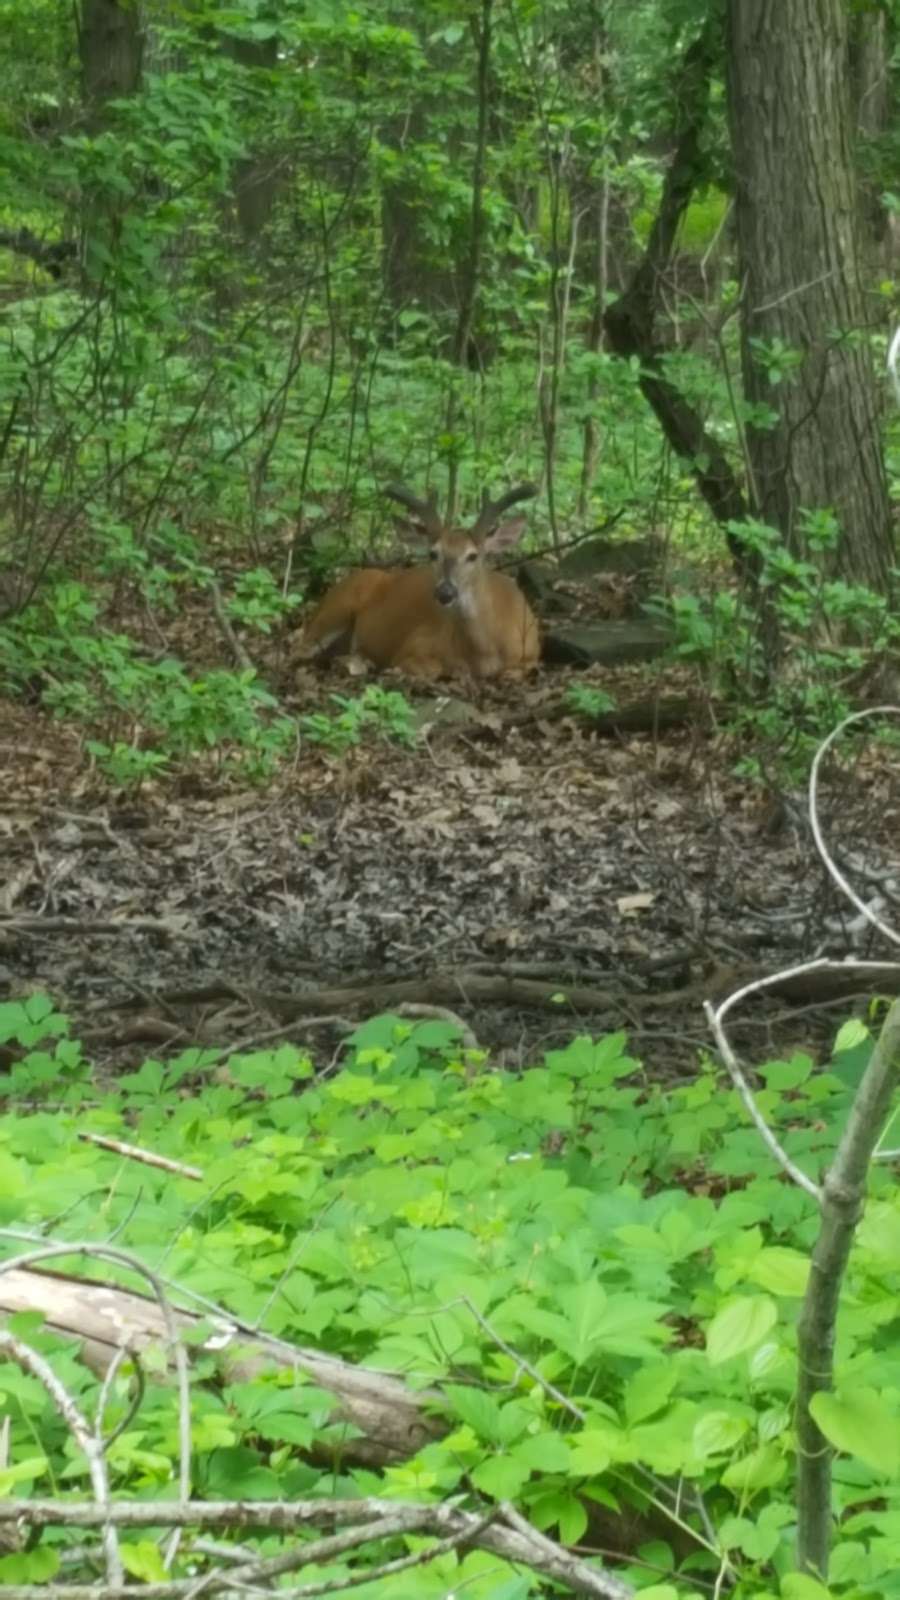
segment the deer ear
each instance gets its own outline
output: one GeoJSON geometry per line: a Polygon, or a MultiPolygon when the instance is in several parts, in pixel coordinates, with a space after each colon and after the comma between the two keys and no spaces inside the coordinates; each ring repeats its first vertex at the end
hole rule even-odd
{"type": "Polygon", "coordinates": [[[423,523],[415,519],[397,515],[394,519],[394,527],[397,534],[403,541],[420,543],[429,537],[428,532],[423,523]]]}
{"type": "Polygon", "coordinates": [[[518,543],[526,526],[527,519],[523,516],[507,522],[502,523],[487,536],[484,541],[484,549],[489,552],[502,550],[510,548],[518,543]]]}

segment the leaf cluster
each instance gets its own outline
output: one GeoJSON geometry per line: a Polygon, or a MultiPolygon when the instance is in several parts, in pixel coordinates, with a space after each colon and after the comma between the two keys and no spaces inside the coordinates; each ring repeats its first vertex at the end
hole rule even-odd
{"type": "MultiPolygon", "coordinates": [[[[739,1102],[708,1062],[692,1083],[649,1084],[621,1035],[577,1039],[514,1074],[461,1049],[452,1024],[379,1017],[354,1030],[339,1071],[319,1073],[295,1044],[243,1054],[192,1049],[169,1061],[150,1059],[105,1092],[48,1000],[0,1005],[0,1038],[21,1043],[0,1128],[0,1208],[5,1226],[82,1240],[115,1238],[163,1275],[271,1332],[393,1373],[432,1391],[447,1432],[406,1461],[378,1472],[341,1465],[341,1437],[326,1396],[292,1373],[218,1385],[205,1357],[191,1396],[196,1494],[274,1497],[329,1493],[510,1499],[539,1527],[591,1547],[638,1512],[643,1529],[624,1574],[653,1594],[701,1595],[729,1565],[737,1597],[826,1595],[792,1575],[793,1396],[796,1380],[796,1322],[817,1221],[808,1198],[768,1168],[739,1102]],[[200,1185],[128,1162],[77,1139],[81,1130],[122,1137],[201,1168],[200,1185]],[[331,1438],[335,1467],[324,1475],[307,1453],[331,1438]]],[[[884,1169],[875,1169],[868,1211],[856,1239],[838,1325],[837,1387],[816,1418],[840,1454],[836,1467],[837,1536],[828,1593],[863,1600],[900,1593],[897,1293],[900,1286],[900,1213],[884,1169]]],[[[832,1062],[818,1071],[805,1055],[760,1064],[759,1104],[794,1160],[815,1176],[831,1155],[871,1041],[857,1024],[838,1037],[832,1062]]],[[[4,1365],[0,1382],[13,1430],[3,1494],[84,1489],[86,1471],[37,1382],[4,1365]]],[[[137,1415],[109,1448],[116,1493],[161,1493],[172,1483],[176,1432],[172,1395],[152,1384],[137,1415]]],[[[464,1584],[480,1595],[540,1593],[524,1577],[451,1554],[389,1590],[412,1598],[464,1584]]],[[[89,1407],[97,1390],[69,1347],[29,1324],[27,1331],[89,1407]]],[[[121,1373],[108,1400],[107,1425],[127,1415],[129,1379],[121,1373]]],[[[0,1557],[0,1578],[20,1581],[33,1553],[0,1557]]],[[[57,1541],[44,1537],[39,1560],[53,1566],[57,1541]]]]}

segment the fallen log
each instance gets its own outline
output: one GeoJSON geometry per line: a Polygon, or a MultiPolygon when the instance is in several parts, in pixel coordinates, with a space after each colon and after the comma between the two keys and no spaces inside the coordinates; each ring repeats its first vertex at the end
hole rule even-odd
{"type": "MultiPolygon", "coordinates": [[[[434,1391],[411,1392],[400,1380],[317,1351],[253,1332],[230,1318],[173,1311],[178,1331],[190,1336],[199,1325],[211,1323],[214,1330],[199,1344],[189,1336],[186,1343],[189,1359],[196,1353],[215,1357],[221,1375],[230,1382],[250,1379],[268,1367],[296,1370],[336,1398],[333,1420],[351,1424],[340,1448],[344,1461],[375,1467],[402,1460],[445,1431],[441,1423],[425,1414],[425,1406],[437,1398],[434,1391]]],[[[166,1348],[168,1333],[157,1301],[103,1281],[14,1266],[0,1272],[0,1316],[38,1311],[51,1331],[80,1342],[82,1358],[94,1373],[103,1378],[123,1348],[139,1356],[151,1347],[166,1348]]],[[[333,1443],[322,1454],[321,1459],[334,1460],[333,1443]]]]}

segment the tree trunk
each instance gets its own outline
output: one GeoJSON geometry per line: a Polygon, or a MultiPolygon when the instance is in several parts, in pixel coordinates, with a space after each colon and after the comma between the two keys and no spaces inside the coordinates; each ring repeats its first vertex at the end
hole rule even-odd
{"type": "MultiPolygon", "coordinates": [[[[435,107],[427,94],[428,77],[425,73],[421,85],[412,85],[406,102],[379,135],[399,159],[381,178],[381,269],[385,307],[390,318],[414,308],[439,314],[458,310],[458,286],[454,264],[427,229],[429,197],[416,161],[416,152],[428,144],[435,107]]],[[[393,23],[417,36],[430,66],[439,72],[452,63],[454,52],[428,36],[420,11],[405,6],[394,14],[393,23]]],[[[447,134],[453,156],[459,155],[459,127],[451,127],[447,134]]]]}
{"type": "MultiPolygon", "coordinates": [[[[117,0],[82,0],[80,13],[75,12],[85,121],[88,132],[98,134],[107,120],[108,102],[136,93],[141,81],[144,39],[141,10],[137,1],[121,3],[117,0]]],[[[87,286],[109,283],[111,261],[115,256],[120,232],[122,196],[103,186],[102,179],[95,190],[92,184],[85,185],[80,201],[81,259],[87,286]]]]}
{"type": "Polygon", "coordinates": [[[870,357],[859,335],[866,325],[858,253],[859,215],[852,162],[847,23],[844,0],[796,0],[790,5],[771,5],[768,0],[728,0],[728,97],[736,183],[736,221],[742,291],[742,361],[746,400],[772,421],[749,423],[747,437],[753,511],[778,530],[794,552],[806,554],[801,512],[832,508],[840,525],[840,542],[831,562],[832,570],[885,594],[891,559],[888,504],[870,357]]]}
{"type": "MultiPolygon", "coordinates": [[[[241,236],[247,245],[256,243],[270,218],[277,194],[279,165],[276,152],[256,149],[235,163],[232,180],[234,209],[241,236]]],[[[278,64],[278,39],[276,35],[263,39],[247,39],[223,33],[221,40],[223,50],[238,64],[249,69],[260,68],[272,71],[278,64]]]]}
{"type": "Polygon", "coordinates": [[[887,20],[884,12],[867,9],[850,15],[850,88],[857,145],[857,164],[861,174],[862,196],[863,243],[874,271],[890,272],[895,242],[888,224],[888,214],[882,202],[877,146],[888,131],[891,113],[889,82],[887,20]]]}
{"type": "Polygon", "coordinates": [[[144,38],[139,7],[136,3],[123,4],[116,0],[82,0],[78,41],[82,73],[82,92],[90,123],[93,127],[101,123],[106,102],[112,99],[133,94],[140,84],[144,38]]]}
{"type": "Polygon", "coordinates": [[[672,448],[689,464],[698,487],[713,516],[724,528],[738,573],[746,580],[754,579],[755,563],[731,532],[731,524],[746,519],[747,507],[741,484],[720,441],[706,426],[699,408],[676,387],[665,365],[665,348],[656,331],[661,286],[675,249],[680,225],[693,194],[698,172],[702,170],[701,143],[706,130],[709,87],[717,31],[713,12],[702,33],[685,52],[676,88],[676,124],[674,146],[646,247],[620,295],[604,312],[604,328],[611,352],[626,360],[638,359],[640,388],[654,411],[672,448]]]}

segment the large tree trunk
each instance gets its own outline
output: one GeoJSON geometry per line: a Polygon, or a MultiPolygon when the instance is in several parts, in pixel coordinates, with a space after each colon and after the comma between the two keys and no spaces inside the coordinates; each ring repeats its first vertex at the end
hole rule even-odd
{"type": "Polygon", "coordinates": [[[859,208],[852,163],[847,16],[844,0],[795,0],[789,5],[760,0],[728,0],[728,97],[736,182],[736,219],[742,290],[742,358],[746,399],[772,417],[771,424],[749,424],[747,434],[753,510],[762,520],[779,530],[793,551],[805,553],[801,511],[833,508],[842,533],[832,570],[883,593],[888,589],[891,553],[887,491],[880,445],[873,373],[865,342],[856,338],[866,325],[858,251],[859,208]],[[781,380],[770,381],[776,366],[781,380]]]}

